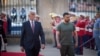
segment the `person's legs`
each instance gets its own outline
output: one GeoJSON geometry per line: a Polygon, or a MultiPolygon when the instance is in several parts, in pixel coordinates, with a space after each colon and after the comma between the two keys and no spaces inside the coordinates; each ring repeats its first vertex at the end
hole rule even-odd
{"type": "Polygon", "coordinates": [[[40,49],[34,48],[32,49],[27,49],[25,50],[26,56],[38,56],[39,54],[40,49]]]}
{"type": "Polygon", "coordinates": [[[94,50],[95,48],[95,38],[94,40],[93,36],[90,37],[93,38],[90,42],[91,42],[90,46],[92,47],[90,48],[94,50]]]}
{"type": "Polygon", "coordinates": [[[78,36],[78,47],[76,48],[75,49],[75,53],[78,54],[79,53],[79,45],[80,47],[79,42],[80,38],[78,36]]]}
{"type": "Polygon", "coordinates": [[[67,46],[63,45],[62,45],[60,49],[60,52],[61,56],[66,56],[67,54],[66,50],[67,52],[67,46]]]}
{"type": "Polygon", "coordinates": [[[83,46],[81,46],[83,43],[83,37],[78,37],[78,46],[75,51],[77,55],[83,55],[83,46]]]}
{"type": "Polygon", "coordinates": [[[100,49],[98,52],[98,56],[100,56],[100,49]]]}
{"type": "Polygon", "coordinates": [[[34,56],[38,56],[40,51],[40,48],[35,47],[35,49],[34,47],[32,51],[33,55],[34,56]]]}
{"type": "Polygon", "coordinates": [[[69,45],[71,46],[68,46],[68,56],[75,56],[74,50],[74,46],[73,45],[69,45]]]}
{"type": "MultiPolygon", "coordinates": [[[[80,49],[80,50],[79,54],[82,55],[83,55],[83,46],[82,46],[78,48],[80,49]]],[[[83,37],[81,37],[80,41],[80,45],[84,44],[83,43],[83,37]]]]}
{"type": "Polygon", "coordinates": [[[95,41],[98,51],[97,49],[98,53],[98,56],[100,56],[100,38],[99,37],[95,37],[95,41]]]}
{"type": "MultiPolygon", "coordinates": [[[[89,48],[90,50],[91,46],[91,41],[90,41],[88,42],[87,43],[87,48],[89,48]]],[[[88,36],[87,39],[88,37],[87,41],[91,39],[92,37],[88,35],[88,36]]]]}
{"type": "MultiPolygon", "coordinates": [[[[84,35],[83,39],[83,43],[85,43],[87,40],[88,42],[89,36],[87,35],[88,34],[84,35]]],[[[84,46],[84,47],[89,48],[89,43],[86,43],[84,46]]]]}
{"type": "Polygon", "coordinates": [[[17,15],[15,16],[13,16],[13,21],[16,22],[17,22],[17,15]]]}
{"type": "Polygon", "coordinates": [[[32,50],[25,49],[26,56],[33,56],[32,50]]]}
{"type": "Polygon", "coordinates": [[[17,22],[17,14],[15,17],[15,21],[17,22]]]}
{"type": "Polygon", "coordinates": [[[3,42],[2,46],[3,48],[2,47],[2,52],[7,52],[7,39],[5,38],[3,38],[3,42]]]}

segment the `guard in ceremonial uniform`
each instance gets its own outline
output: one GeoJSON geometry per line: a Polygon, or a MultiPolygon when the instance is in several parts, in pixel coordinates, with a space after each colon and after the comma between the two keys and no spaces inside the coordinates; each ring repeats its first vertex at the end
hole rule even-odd
{"type": "Polygon", "coordinates": [[[89,39],[88,32],[89,34],[88,26],[90,21],[89,16],[86,16],[85,19],[85,24],[86,22],[85,29],[85,35],[83,39],[83,42],[87,44],[84,44],[84,47],[89,48],[89,45],[86,43],[89,39]]]}
{"type": "Polygon", "coordinates": [[[83,46],[80,46],[83,44],[83,40],[85,33],[85,25],[86,23],[83,15],[80,15],[79,19],[76,24],[76,29],[78,36],[78,47],[76,49],[76,54],[79,55],[83,55],[83,46]]]}
{"type": "Polygon", "coordinates": [[[88,40],[93,39],[87,43],[89,44],[87,44],[90,49],[95,49],[95,42],[93,36],[93,28],[94,24],[91,20],[91,22],[89,22],[88,27],[88,40]]]}

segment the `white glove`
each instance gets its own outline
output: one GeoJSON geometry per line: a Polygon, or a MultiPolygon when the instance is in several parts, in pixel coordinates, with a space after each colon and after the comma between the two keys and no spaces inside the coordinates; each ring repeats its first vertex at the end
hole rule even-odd
{"type": "Polygon", "coordinates": [[[76,31],[80,31],[79,27],[76,27],[76,31]]]}
{"type": "Polygon", "coordinates": [[[94,30],[90,29],[89,28],[89,32],[92,32],[94,30]]]}

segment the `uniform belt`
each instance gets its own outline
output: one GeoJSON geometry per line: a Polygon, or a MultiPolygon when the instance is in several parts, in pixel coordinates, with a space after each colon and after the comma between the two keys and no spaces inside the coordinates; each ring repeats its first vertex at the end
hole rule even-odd
{"type": "Polygon", "coordinates": [[[81,30],[85,30],[85,28],[78,28],[81,30]]]}
{"type": "Polygon", "coordinates": [[[82,28],[76,27],[76,31],[85,30],[85,28],[82,28]]]}

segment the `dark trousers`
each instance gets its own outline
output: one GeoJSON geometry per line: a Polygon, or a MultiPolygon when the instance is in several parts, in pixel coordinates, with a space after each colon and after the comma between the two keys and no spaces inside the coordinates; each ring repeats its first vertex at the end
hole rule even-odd
{"type": "Polygon", "coordinates": [[[80,46],[83,44],[83,40],[84,36],[79,36],[78,39],[78,46],[75,50],[76,54],[79,55],[83,55],[83,46],[80,46]]]}
{"type": "MultiPolygon", "coordinates": [[[[89,40],[89,36],[86,34],[85,36],[84,34],[83,43],[84,43],[88,41],[89,40]]],[[[90,45],[87,45],[90,43],[86,43],[84,46],[84,47],[89,48],[90,45]]]]}
{"type": "MultiPolygon", "coordinates": [[[[87,43],[87,47],[93,49],[95,48],[95,42],[93,38],[92,40],[87,43]]],[[[92,37],[93,36],[88,36],[88,40],[90,40],[92,37]]]]}
{"type": "MultiPolygon", "coordinates": [[[[86,47],[91,49],[95,49],[95,40],[93,39],[92,40],[86,43],[85,46],[86,47]]],[[[87,41],[91,39],[91,38],[94,38],[90,35],[86,35],[87,41]]],[[[85,40],[85,42],[86,42],[86,41],[85,40]]]]}
{"type": "Polygon", "coordinates": [[[92,47],[90,48],[94,50],[95,48],[95,39],[92,39],[91,42],[90,46],[92,47]]]}
{"type": "Polygon", "coordinates": [[[75,56],[74,50],[74,46],[72,45],[62,45],[60,50],[61,56],[67,56],[65,55],[71,56],[75,56]]]}
{"type": "Polygon", "coordinates": [[[26,56],[38,56],[39,54],[40,48],[37,48],[35,47],[31,49],[25,49],[26,56]]]}
{"type": "Polygon", "coordinates": [[[93,37],[95,38],[95,42],[97,49],[97,56],[100,56],[100,38],[98,37],[93,37]]]}

